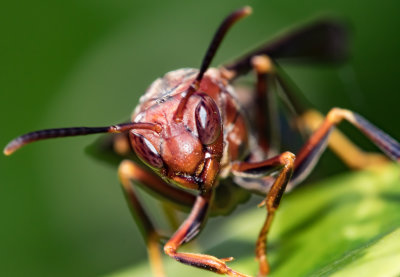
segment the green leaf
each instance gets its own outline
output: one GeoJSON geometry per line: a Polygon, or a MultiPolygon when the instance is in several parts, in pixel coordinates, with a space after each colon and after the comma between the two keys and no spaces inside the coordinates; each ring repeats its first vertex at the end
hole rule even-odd
{"type": "MultiPolygon", "coordinates": [[[[390,165],[372,170],[341,175],[313,184],[305,185],[284,196],[269,238],[268,249],[272,277],[287,276],[400,276],[400,190],[399,169],[397,165],[390,165]]],[[[231,267],[240,272],[255,275],[257,271],[257,265],[254,259],[254,244],[266,213],[265,209],[255,207],[234,213],[226,218],[212,219],[208,222],[205,232],[200,235],[195,247],[190,248],[189,251],[211,254],[220,257],[234,256],[236,260],[230,263],[231,267]],[[211,231],[207,231],[209,225],[214,225],[211,231]]],[[[183,265],[165,256],[164,263],[168,276],[218,276],[213,273],[183,265]]],[[[118,277],[129,276],[152,276],[147,262],[110,275],[118,277]]],[[[261,199],[257,198],[251,202],[255,204],[261,199]]]]}

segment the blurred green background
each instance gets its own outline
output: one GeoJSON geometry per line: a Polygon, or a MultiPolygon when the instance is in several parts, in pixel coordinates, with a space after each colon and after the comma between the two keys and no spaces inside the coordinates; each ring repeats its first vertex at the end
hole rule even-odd
{"type": "MultiPolygon", "coordinates": [[[[129,1],[125,0],[105,1],[101,0],[71,1],[23,1],[3,3],[0,13],[0,104],[1,131],[0,145],[5,145],[12,138],[28,131],[52,127],[105,125],[120,122],[128,117],[142,94],[153,80],[168,71],[183,67],[198,67],[214,31],[224,16],[232,10],[250,4],[254,9],[253,15],[237,25],[229,34],[218,53],[214,65],[230,60],[285,28],[321,15],[331,14],[344,17],[353,28],[352,57],[348,64],[332,69],[290,66],[286,68],[310,102],[325,113],[334,105],[356,110],[396,138],[400,138],[398,78],[399,50],[400,3],[394,0],[372,1],[324,1],[320,0],[296,1],[245,1],[241,0],[197,1],[129,1]]],[[[109,273],[146,259],[145,250],[137,229],[129,213],[119,186],[115,169],[94,161],[83,152],[84,147],[94,140],[95,136],[42,142],[27,147],[10,157],[0,156],[0,219],[0,276],[95,276],[109,273]]],[[[339,161],[327,152],[318,167],[319,175],[331,175],[345,169],[339,161]]],[[[354,132],[354,137],[367,147],[371,145],[354,132]]],[[[344,129],[353,135],[353,130],[345,124],[344,129]]]]}

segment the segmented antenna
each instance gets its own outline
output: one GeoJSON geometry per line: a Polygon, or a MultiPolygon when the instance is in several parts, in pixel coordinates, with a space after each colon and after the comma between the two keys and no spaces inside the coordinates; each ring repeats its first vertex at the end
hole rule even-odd
{"type": "Polygon", "coordinates": [[[10,155],[17,150],[23,146],[30,143],[41,140],[46,139],[64,137],[75,136],[79,136],[100,133],[121,133],[133,129],[149,129],[159,133],[162,131],[162,127],[160,125],[153,123],[124,123],[105,127],[77,127],[65,128],[49,129],[36,131],[22,135],[13,140],[4,148],[3,153],[6,155],[10,155]]]}
{"type": "Polygon", "coordinates": [[[179,123],[182,119],[184,109],[189,98],[195,91],[199,89],[201,81],[204,75],[216,53],[216,52],[227,32],[237,21],[251,14],[252,10],[248,5],[244,7],[235,11],[228,16],[221,24],[217,30],[208,48],[204,57],[198,74],[195,80],[191,85],[181,100],[176,111],[174,115],[174,120],[179,123]]]}

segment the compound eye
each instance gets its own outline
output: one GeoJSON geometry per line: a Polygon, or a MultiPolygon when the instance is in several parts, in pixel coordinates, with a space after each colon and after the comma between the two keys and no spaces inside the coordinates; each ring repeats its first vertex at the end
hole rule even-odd
{"type": "Polygon", "coordinates": [[[150,166],[157,168],[162,168],[163,166],[163,161],[160,155],[152,143],[142,135],[138,134],[134,132],[131,132],[132,145],[134,149],[134,150],[141,160],[150,166]]]}
{"type": "Polygon", "coordinates": [[[203,95],[201,101],[196,108],[195,112],[196,124],[200,141],[205,145],[212,144],[219,136],[221,132],[221,119],[218,108],[216,104],[212,98],[207,95],[203,95]]]}

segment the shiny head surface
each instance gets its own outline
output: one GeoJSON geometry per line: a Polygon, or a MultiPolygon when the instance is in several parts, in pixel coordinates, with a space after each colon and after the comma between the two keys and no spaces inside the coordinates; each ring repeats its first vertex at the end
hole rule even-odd
{"type": "Polygon", "coordinates": [[[135,111],[132,117],[132,121],[137,124],[142,123],[154,124],[162,127],[162,131],[158,133],[150,130],[138,129],[132,130],[129,134],[132,147],[140,158],[166,181],[186,188],[203,190],[211,187],[219,170],[219,162],[222,156],[223,146],[223,130],[220,112],[218,107],[211,95],[220,90],[216,82],[218,71],[213,68],[204,78],[200,86],[188,100],[182,114],[182,121],[174,121],[174,114],[170,111],[175,111],[181,102],[185,92],[189,88],[196,76],[197,70],[193,69],[182,69],[168,73],[161,79],[156,80],[142,98],[140,104],[135,111]]]}

